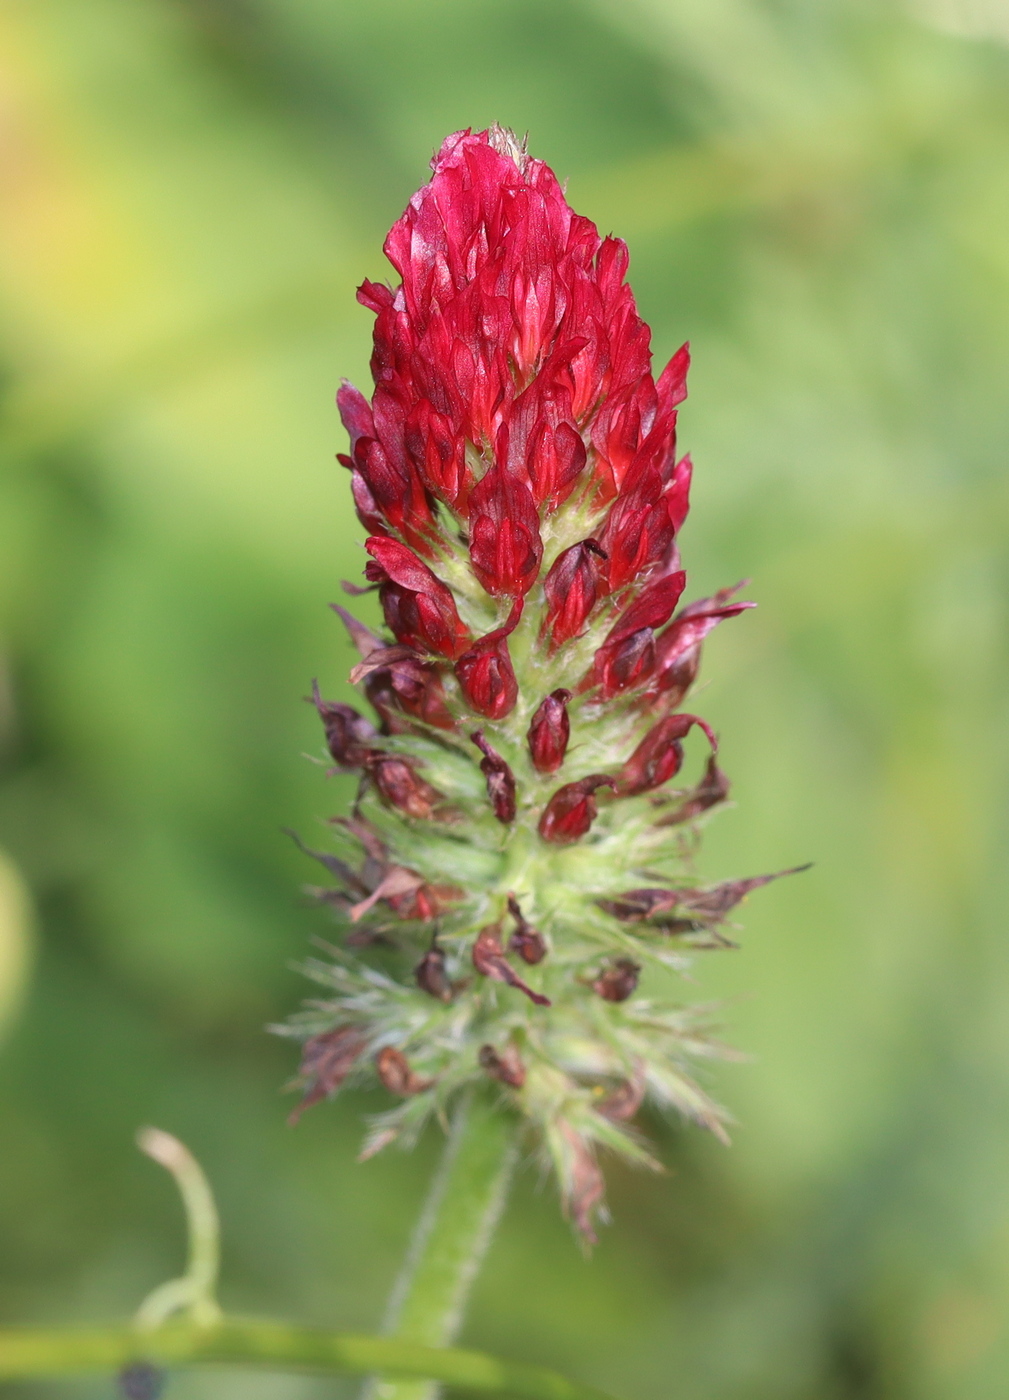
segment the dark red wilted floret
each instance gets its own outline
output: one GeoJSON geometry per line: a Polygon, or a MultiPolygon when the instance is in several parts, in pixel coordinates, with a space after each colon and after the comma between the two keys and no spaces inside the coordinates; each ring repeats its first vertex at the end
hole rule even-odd
{"type": "Polygon", "coordinates": [[[382,1084],[389,1092],[402,1097],[412,1096],[431,1087],[433,1081],[417,1075],[412,1069],[406,1056],[394,1046],[384,1046],[375,1057],[376,1072],[382,1084]]]}
{"type": "Polygon", "coordinates": [[[448,730],[455,729],[455,721],[446,704],[442,678],[436,668],[423,662],[413,652],[409,658],[399,659],[387,667],[379,665],[369,671],[364,682],[364,693],[384,722],[385,732],[396,733],[407,731],[412,727],[395,712],[412,716],[433,727],[448,730]]]}
{"type": "Polygon", "coordinates": [[[388,754],[377,750],[371,752],[364,769],[372,778],[384,802],[413,818],[423,820],[431,818],[442,803],[442,795],[417,773],[414,764],[394,754],[388,754]]]}
{"type": "Polygon", "coordinates": [[[591,984],[594,991],[605,1000],[618,1003],[627,1000],[637,988],[641,966],[628,958],[618,958],[604,969],[591,984]]]}
{"type": "Polygon", "coordinates": [[[725,773],[718,767],[714,754],[709,757],[705,771],[696,787],[690,792],[679,806],[656,822],[659,827],[672,826],[689,821],[725,801],[729,794],[731,785],[725,773]]]}
{"type": "Polygon", "coordinates": [[[526,1077],[526,1071],[516,1047],[510,1041],[499,1054],[490,1044],[482,1045],[478,1053],[478,1062],[489,1076],[511,1087],[519,1089],[523,1087],[526,1077]]]}
{"type": "Polygon", "coordinates": [[[322,721],[328,750],[336,765],[344,769],[361,768],[366,761],[369,752],[378,736],[374,726],[353,707],[337,702],[323,701],[317,682],[313,682],[312,700],[322,721]]]}
{"type": "Polygon", "coordinates": [[[630,923],[651,922],[663,928],[684,920],[709,925],[720,923],[752,891],[773,881],[810,869],[808,864],[769,874],[726,882],[708,889],[688,888],[645,888],[628,891],[614,900],[599,900],[600,907],[622,922],[630,923]]]}
{"type": "Polygon", "coordinates": [[[410,728],[395,712],[402,711],[438,728],[453,730],[455,722],[446,706],[442,679],[436,667],[422,658],[413,648],[402,644],[387,646],[339,605],[332,604],[333,608],[342,618],[363,659],[349,674],[353,684],[362,684],[367,697],[382,720],[384,733],[398,733],[410,728]]]}
{"type": "Polygon", "coordinates": [[[304,1043],[299,1074],[305,1084],[305,1092],[301,1101],[288,1118],[294,1124],[306,1109],[337,1091],[353,1068],[367,1043],[367,1036],[359,1026],[343,1025],[332,1030],[311,1037],[304,1043]]]}
{"type": "Polygon", "coordinates": [[[522,992],[537,1006],[551,1006],[550,999],[532,990],[518,975],[507,961],[500,940],[500,926],[495,924],[484,927],[477,936],[472,949],[472,961],[477,973],[506,984],[522,992]]]}
{"type": "Polygon", "coordinates": [[[653,676],[648,689],[662,695],[664,704],[673,707],[678,704],[696,677],[699,663],[701,641],[722,621],[756,605],[746,601],[731,603],[727,601],[745,584],[741,582],[733,587],[720,590],[713,597],[699,600],[682,609],[656,640],[653,676]]]}
{"type": "Polygon", "coordinates": [[[594,1107],[596,1112],[613,1122],[623,1122],[633,1118],[643,1103],[647,1086],[644,1076],[640,1076],[637,1080],[624,1082],[594,1107]]]}
{"type": "Polygon", "coordinates": [[[504,824],[514,822],[516,814],[516,782],[511,769],[507,763],[487,742],[481,731],[477,730],[469,737],[484,755],[479,766],[486,779],[488,796],[496,818],[504,824]]]}
{"type": "Polygon", "coordinates": [[[448,1001],[452,999],[453,987],[446,971],[446,961],[444,953],[437,946],[432,946],[417,965],[413,972],[419,988],[439,1000],[448,1001]]]}
{"type": "Polygon", "coordinates": [[[544,936],[526,920],[514,895],[510,894],[508,898],[508,910],[515,921],[516,925],[509,940],[509,950],[517,953],[528,965],[535,965],[542,961],[548,951],[544,936]]]}

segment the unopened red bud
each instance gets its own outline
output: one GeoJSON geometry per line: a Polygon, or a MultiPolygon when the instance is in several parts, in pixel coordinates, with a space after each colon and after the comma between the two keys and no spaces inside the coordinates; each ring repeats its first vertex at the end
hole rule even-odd
{"type": "Polygon", "coordinates": [[[717,740],[707,723],[695,716],[683,713],[664,718],[650,730],[621,769],[618,779],[618,793],[623,796],[635,795],[649,791],[663,784],[677,774],[682,766],[684,753],[681,741],[695,724],[700,727],[707,737],[713,752],[717,751],[717,740]]]}
{"type": "Polygon", "coordinates": [[[388,805],[415,819],[429,820],[443,801],[443,795],[418,775],[413,764],[399,756],[372,750],[365,765],[365,770],[373,780],[383,801],[388,805]]]}
{"type": "Polygon", "coordinates": [[[453,993],[452,983],[447,976],[445,954],[435,946],[428,950],[414,970],[415,981],[420,989],[439,1000],[446,1002],[451,1000],[453,993]]]}
{"type": "Polygon", "coordinates": [[[522,615],[523,600],[519,598],[515,602],[507,622],[480,639],[457,660],[455,673],[466,701],[474,710],[492,720],[499,720],[507,716],[514,707],[518,696],[518,686],[508,647],[507,638],[516,627],[522,615]]]}
{"type": "Polygon", "coordinates": [[[337,702],[329,702],[322,699],[317,682],[313,682],[313,701],[323,724],[328,751],[336,764],[343,769],[360,768],[366,761],[371,747],[378,736],[374,726],[353,707],[337,702]]]}
{"type": "Polygon", "coordinates": [[[466,630],[458,614],[453,594],[412,551],[395,540],[374,536],[366,540],[366,548],[374,560],[365,568],[366,577],[380,584],[379,594],[386,620],[400,642],[423,652],[432,652],[453,659],[465,649],[468,638],[466,630]]]}
{"type": "Polygon", "coordinates": [[[546,942],[542,934],[527,922],[514,895],[508,895],[508,910],[516,922],[516,927],[509,940],[509,950],[516,953],[529,965],[535,965],[542,961],[547,952],[546,942]]]}
{"type": "Polygon", "coordinates": [[[539,773],[549,774],[557,771],[563,762],[570,737],[570,722],[567,710],[567,704],[571,698],[571,691],[560,687],[549,694],[541,703],[533,716],[528,732],[528,745],[534,766],[539,773]]]}
{"type": "Polygon", "coordinates": [[[526,1074],[525,1069],[517,1049],[512,1043],[508,1043],[499,1054],[490,1044],[483,1045],[478,1052],[478,1062],[489,1076],[511,1087],[518,1089],[522,1088],[525,1082],[526,1074]]]}
{"type": "Polygon", "coordinates": [[[566,844],[576,841],[588,832],[597,813],[597,805],[593,795],[600,786],[607,786],[615,790],[617,785],[609,775],[596,774],[566,785],[559,789],[549,801],[541,817],[538,829],[544,839],[557,844],[566,844]]]}
{"type": "Polygon", "coordinates": [[[434,1081],[420,1077],[411,1068],[406,1056],[395,1047],[387,1046],[379,1051],[375,1059],[376,1070],[380,1080],[386,1089],[397,1096],[406,1097],[422,1092],[431,1087],[434,1081]]]}
{"type": "Polygon", "coordinates": [[[605,1000],[616,1003],[625,1001],[633,994],[637,987],[640,973],[640,966],[628,958],[621,958],[608,965],[591,984],[594,991],[605,1000]]]}
{"type": "Polygon", "coordinates": [[[546,606],[542,632],[553,650],[582,633],[593,607],[603,591],[600,584],[601,563],[606,560],[606,553],[594,539],[587,539],[564,550],[557,558],[544,579],[546,606]]]}
{"type": "Polygon", "coordinates": [[[549,999],[531,989],[518,975],[507,961],[500,940],[500,925],[490,925],[482,929],[475,941],[472,953],[473,965],[478,973],[506,984],[524,993],[535,1004],[541,1006],[552,1005],[549,999]]]}
{"type": "Polygon", "coordinates": [[[499,464],[489,469],[470,495],[470,557],[473,570],[483,587],[493,595],[521,596],[528,592],[538,576],[543,550],[535,502],[528,485],[499,464]]]}
{"type": "Polygon", "coordinates": [[[469,736],[484,756],[480,764],[481,771],[485,774],[488,795],[496,818],[506,824],[513,822],[516,815],[516,783],[511,768],[486,740],[481,731],[477,730],[469,736]]]}

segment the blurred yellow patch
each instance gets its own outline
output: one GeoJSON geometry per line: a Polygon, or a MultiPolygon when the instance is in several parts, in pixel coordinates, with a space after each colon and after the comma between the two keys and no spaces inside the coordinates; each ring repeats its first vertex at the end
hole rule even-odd
{"type": "Polygon", "coordinates": [[[961,1288],[948,1290],[935,1299],[925,1316],[923,1324],[923,1339],[927,1355],[934,1368],[943,1373],[957,1372],[977,1361],[995,1344],[1004,1326],[1004,1319],[995,1301],[982,1293],[961,1288]]]}
{"type": "Polygon", "coordinates": [[[32,934],[32,913],[29,893],[14,864],[0,851],[0,1037],[9,1028],[20,1005],[27,985],[31,958],[32,934]]]}

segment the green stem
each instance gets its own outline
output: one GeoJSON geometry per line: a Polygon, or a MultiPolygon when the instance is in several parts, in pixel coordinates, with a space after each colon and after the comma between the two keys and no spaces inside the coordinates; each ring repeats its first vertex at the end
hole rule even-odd
{"type": "MultiPolygon", "coordinates": [[[[472,1094],[458,1108],[445,1151],[417,1225],[403,1270],[391,1294],[383,1331],[400,1341],[444,1348],[455,1339],[460,1326],[468,1294],[502,1212],[517,1155],[515,1124],[486,1094],[472,1094]]],[[[376,1377],[365,1389],[363,1400],[434,1400],[440,1388],[436,1381],[393,1379],[388,1376],[376,1377]]]]}
{"type": "Polygon", "coordinates": [[[376,1337],[336,1335],[270,1320],[227,1319],[210,1327],[192,1323],[171,1323],[147,1333],[128,1325],[89,1330],[0,1329],[0,1382],[95,1371],[109,1374],[140,1360],[161,1364],[216,1363],[289,1371],[307,1371],[343,1375],[365,1375],[379,1370],[392,1377],[428,1377],[472,1391],[509,1395],[524,1400],[609,1400],[602,1392],[572,1382],[547,1369],[502,1361],[480,1353],[447,1348],[431,1348],[411,1342],[376,1337]]]}

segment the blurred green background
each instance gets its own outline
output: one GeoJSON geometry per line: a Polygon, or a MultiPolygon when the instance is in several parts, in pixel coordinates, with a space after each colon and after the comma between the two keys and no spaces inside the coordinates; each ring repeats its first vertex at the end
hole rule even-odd
{"type": "MultiPolygon", "coordinates": [[[[633,1400],[1002,1400],[1009,1366],[1009,974],[1005,952],[1009,283],[1009,3],[998,0],[596,0],[5,0],[0,6],[0,176],[3,327],[0,510],[0,1102],[0,1317],[11,1324],[121,1316],[180,1263],[181,1222],[170,1184],[131,1144],[136,1126],[151,1121],[184,1137],[213,1176],[225,1227],[225,1304],[348,1329],[375,1326],[438,1144],[355,1165],[364,1095],[284,1124],[293,1049],[263,1033],[305,990],[291,966],[327,924],[297,893],[312,873],[278,828],[312,832],[346,795],[302,757],[319,739],[304,696],[313,675],[339,694],[350,659],[327,603],[362,563],[332,399],[339,375],[366,381],[371,317],[353,301],[358,281],[387,275],[379,245],[446,132],[495,120],[517,127],[568,182],[573,204],[631,243],[633,282],[661,358],[689,337],[696,359],[682,433],[697,462],[695,505],[683,542],[694,596],[749,574],[760,609],[712,638],[701,709],[719,726],[738,804],[709,829],[702,870],[714,880],[815,860],[813,872],[760,893],[746,908],[742,951],[702,959],[690,996],[725,1000],[729,1037],[753,1062],[716,1068],[711,1082],[739,1120],[729,1152],[696,1131],[654,1122],[672,1177],[612,1174],[614,1225],[586,1263],[534,1168],[525,1171],[474,1301],[467,1342],[566,1369],[633,1400]]],[[[173,1400],[321,1400],[351,1387],[296,1378],[201,1373],[173,1379],[173,1400]]],[[[110,1397],[111,1382],[7,1388],[8,1396],[110,1397]]]]}

